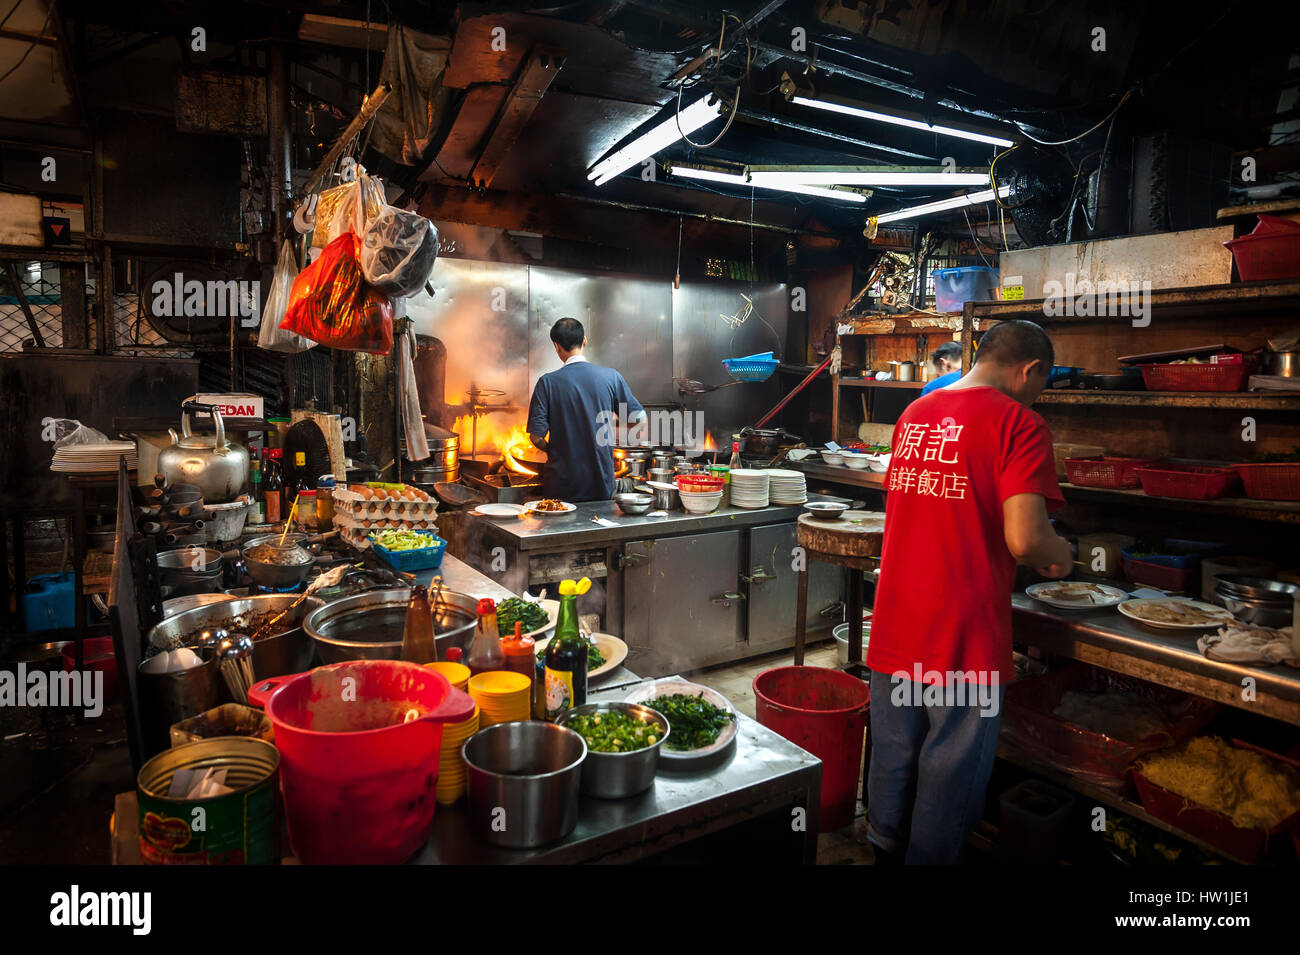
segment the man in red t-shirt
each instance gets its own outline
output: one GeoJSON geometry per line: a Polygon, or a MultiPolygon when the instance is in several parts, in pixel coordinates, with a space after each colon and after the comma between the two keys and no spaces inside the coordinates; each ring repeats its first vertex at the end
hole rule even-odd
{"type": "Polygon", "coordinates": [[[1064,577],[1072,567],[1069,544],[1051,529],[1047,509],[1062,506],[1049,428],[1029,407],[1043,389],[1055,357],[1050,339],[1038,325],[1023,320],[998,323],[983,336],[973,370],[956,382],[910,404],[894,430],[882,555],[867,660],[870,669],[872,754],[868,780],[869,835],[881,862],[960,863],[966,838],[980,817],[996,748],[1002,690],[1012,676],[1010,596],[1017,562],[1034,568],[1045,577],[1064,577]],[[936,547],[935,528],[954,529],[936,547]]]}

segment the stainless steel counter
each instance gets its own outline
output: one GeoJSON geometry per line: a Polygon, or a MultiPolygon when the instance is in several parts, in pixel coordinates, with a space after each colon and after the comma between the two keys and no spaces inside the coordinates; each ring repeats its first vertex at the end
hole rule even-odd
{"type": "MultiPolygon", "coordinates": [[[[466,802],[438,808],[430,840],[414,862],[445,865],[621,863],[632,862],[770,812],[786,810],[773,824],[773,837],[788,836],[805,862],[815,862],[818,802],[820,797],[821,761],[745,715],[740,715],[736,743],[713,767],[683,774],[661,767],[652,788],[631,799],[611,800],[582,797],[576,829],[566,838],[550,846],[524,850],[499,849],[481,842],[469,830],[466,802]],[[806,808],[806,828],[802,834],[791,833],[789,808],[806,808]]],[[[623,698],[630,690],[629,686],[590,695],[591,701],[623,698]]]]}
{"type": "Polygon", "coordinates": [[[1054,610],[1019,592],[1012,595],[1014,639],[1092,664],[1300,726],[1300,671],[1285,666],[1265,667],[1215,662],[1202,655],[1195,644],[1198,636],[1208,631],[1163,631],[1142,626],[1110,608],[1075,612],[1054,610]],[[1244,679],[1254,680],[1251,698],[1245,698],[1244,679]]]}
{"type": "Polygon", "coordinates": [[[772,506],[756,509],[724,507],[705,515],[689,514],[683,511],[670,511],[662,518],[624,515],[612,501],[579,503],[573,513],[551,517],[525,517],[497,520],[479,517],[472,518],[476,523],[491,525],[513,541],[519,551],[567,549],[603,545],[624,540],[721,530],[796,519],[802,511],[802,506],[772,506]],[[618,527],[608,527],[594,523],[592,518],[597,516],[614,521],[618,527]]]}

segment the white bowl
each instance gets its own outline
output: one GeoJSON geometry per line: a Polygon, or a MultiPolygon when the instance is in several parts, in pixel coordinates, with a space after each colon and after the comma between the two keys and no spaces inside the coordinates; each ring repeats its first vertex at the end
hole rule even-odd
{"type": "Polygon", "coordinates": [[[710,513],[718,508],[721,498],[712,500],[704,501],[685,499],[682,500],[682,504],[685,511],[689,513],[700,514],[710,513]]]}
{"type": "Polygon", "coordinates": [[[679,490],[679,496],[686,498],[703,500],[710,499],[720,499],[724,493],[722,490],[701,492],[679,490]]]}
{"type": "Polygon", "coordinates": [[[868,454],[867,457],[870,470],[877,473],[885,473],[889,468],[892,454],[884,454],[880,455],[868,454]]]}
{"type": "Polygon", "coordinates": [[[844,452],[842,455],[844,464],[848,467],[852,469],[862,470],[867,468],[869,464],[869,456],[865,454],[856,452],[844,452]]]}
{"type": "Polygon", "coordinates": [[[844,461],[844,455],[838,452],[822,451],[820,453],[824,463],[828,465],[839,466],[843,465],[844,461]]]}

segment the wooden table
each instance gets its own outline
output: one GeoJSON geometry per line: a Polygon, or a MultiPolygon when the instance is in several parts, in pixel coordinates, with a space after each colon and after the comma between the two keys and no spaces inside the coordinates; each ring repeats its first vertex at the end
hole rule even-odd
{"type": "Polygon", "coordinates": [[[875,569],[881,552],[885,516],[883,512],[863,511],[849,511],[837,519],[825,519],[806,513],[799,517],[797,525],[797,542],[803,553],[798,578],[794,664],[802,667],[805,653],[808,561],[817,560],[849,568],[848,604],[849,650],[848,662],[850,667],[862,663],[863,572],[875,569]]]}

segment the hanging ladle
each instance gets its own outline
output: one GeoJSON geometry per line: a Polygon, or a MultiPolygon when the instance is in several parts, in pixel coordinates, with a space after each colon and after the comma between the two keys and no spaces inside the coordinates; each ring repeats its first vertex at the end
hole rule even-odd
{"type": "Polygon", "coordinates": [[[744,383],[738,379],[718,385],[707,385],[697,380],[688,378],[673,378],[674,383],[679,393],[683,395],[701,395],[734,385],[744,383]]]}

